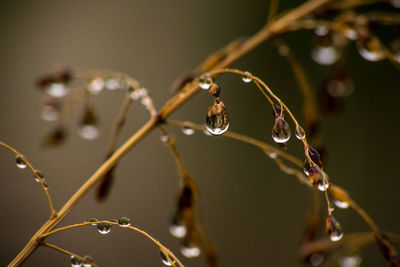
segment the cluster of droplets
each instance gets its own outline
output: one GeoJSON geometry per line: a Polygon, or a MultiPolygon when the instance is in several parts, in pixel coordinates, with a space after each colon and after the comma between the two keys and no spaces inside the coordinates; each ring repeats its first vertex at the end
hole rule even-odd
{"type": "Polygon", "coordinates": [[[82,258],[75,256],[71,256],[70,260],[71,264],[71,267],[92,267],[94,264],[94,260],[92,256],[88,255],[87,255],[82,258]]]}
{"type": "Polygon", "coordinates": [[[208,108],[206,116],[205,125],[206,130],[212,135],[217,136],[221,135],[227,131],[229,126],[229,119],[227,111],[225,105],[219,96],[220,92],[220,88],[217,83],[214,82],[212,78],[209,74],[202,74],[199,79],[199,86],[203,89],[208,91],[214,98],[214,104],[208,108]]]}
{"type": "Polygon", "coordinates": [[[132,100],[136,101],[140,99],[140,103],[148,110],[150,110],[152,102],[151,98],[147,89],[143,87],[136,88],[132,87],[131,86],[128,90],[129,96],[130,96],[132,100]]]}
{"type": "MultiPolygon", "coordinates": [[[[106,221],[98,221],[97,218],[93,218],[87,221],[88,222],[92,223],[92,225],[96,226],[99,233],[103,234],[107,234],[110,233],[112,226],[112,224],[106,221]]],[[[129,218],[125,217],[122,217],[117,220],[115,220],[121,228],[122,227],[127,227],[131,226],[131,221],[129,218]]]]}
{"type": "Polygon", "coordinates": [[[125,89],[129,88],[127,82],[123,79],[118,79],[111,77],[106,78],[100,77],[94,77],[88,82],[86,87],[88,92],[93,95],[97,95],[98,94],[105,89],[112,90],[125,89]]]}
{"type": "MultiPolygon", "coordinates": [[[[36,182],[44,184],[43,185],[44,189],[48,190],[48,184],[45,180],[45,176],[44,175],[41,171],[37,170],[34,170],[34,175],[33,177],[36,182]]],[[[21,169],[26,169],[28,166],[27,162],[21,157],[20,156],[16,156],[15,162],[17,167],[21,169]]]]}

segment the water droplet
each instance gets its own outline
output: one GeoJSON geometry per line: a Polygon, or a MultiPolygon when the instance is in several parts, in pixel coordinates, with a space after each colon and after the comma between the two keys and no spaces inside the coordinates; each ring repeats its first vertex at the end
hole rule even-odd
{"type": "Polygon", "coordinates": [[[96,218],[92,218],[88,220],[88,222],[92,222],[92,225],[97,225],[98,221],[98,219],[96,218]]]}
{"type": "Polygon", "coordinates": [[[37,178],[35,175],[34,178],[36,182],[40,182],[40,180],[43,180],[45,176],[44,175],[41,171],[36,170],[35,173],[36,171],[37,178]]]}
{"type": "Polygon", "coordinates": [[[23,159],[21,157],[17,156],[16,159],[16,166],[19,168],[24,169],[28,166],[27,165],[23,159]]]}
{"type": "Polygon", "coordinates": [[[303,128],[299,126],[298,128],[298,132],[296,128],[296,132],[295,134],[297,139],[301,140],[305,138],[305,132],[303,128]]]}
{"type": "Polygon", "coordinates": [[[105,82],[103,78],[98,77],[93,79],[89,82],[87,89],[92,94],[97,94],[101,91],[102,91],[105,86],[105,82]]]}
{"type": "Polygon", "coordinates": [[[314,266],[318,266],[322,264],[324,260],[324,258],[322,254],[318,253],[313,253],[310,257],[310,263],[314,266]]]}
{"type": "Polygon", "coordinates": [[[187,233],[187,229],[186,228],[183,224],[179,223],[174,223],[169,227],[169,231],[171,234],[172,235],[177,238],[181,238],[185,237],[186,233],[187,233]]]}
{"type": "Polygon", "coordinates": [[[344,201],[340,201],[335,199],[334,201],[333,201],[336,206],[342,209],[347,209],[349,207],[349,203],[344,201]]]}
{"type": "Polygon", "coordinates": [[[321,36],[326,36],[328,34],[329,30],[327,26],[325,25],[321,25],[317,27],[316,27],[314,31],[316,35],[321,36]]]}
{"type": "Polygon", "coordinates": [[[374,62],[382,60],[385,57],[384,54],[383,50],[379,49],[377,49],[375,50],[367,46],[362,44],[361,42],[357,42],[357,47],[360,54],[363,58],[369,61],[374,62]]]}
{"type": "Polygon", "coordinates": [[[182,130],[182,132],[186,135],[193,135],[195,131],[193,128],[187,125],[183,125],[182,130]]]}
{"type": "Polygon", "coordinates": [[[59,98],[65,96],[68,92],[69,91],[65,84],[61,83],[52,83],[48,85],[46,89],[47,94],[48,94],[53,97],[59,98]]]}
{"type": "Polygon", "coordinates": [[[272,131],[272,136],[273,140],[277,143],[283,143],[287,142],[290,138],[291,134],[291,130],[288,124],[282,116],[279,116],[275,118],[275,122],[272,131]]]}
{"type": "Polygon", "coordinates": [[[267,153],[270,158],[273,159],[277,158],[277,153],[273,151],[267,153]]]}
{"type": "Polygon", "coordinates": [[[220,102],[213,105],[208,109],[207,113],[205,126],[209,133],[216,136],[221,135],[227,131],[229,126],[229,121],[228,114],[226,110],[225,106],[221,100],[220,102]]]}
{"type": "Polygon", "coordinates": [[[161,260],[164,265],[169,266],[173,266],[171,265],[175,264],[176,261],[171,258],[172,257],[167,257],[165,253],[162,251],[160,251],[161,256],[161,260]],[[169,258],[170,260],[167,259],[169,258]]]}
{"type": "Polygon", "coordinates": [[[245,72],[242,76],[242,81],[246,83],[250,83],[252,80],[252,76],[249,72],[245,72]]]}
{"type": "Polygon", "coordinates": [[[83,266],[86,267],[92,267],[94,262],[94,260],[92,256],[88,255],[87,255],[83,257],[85,258],[84,259],[83,266]]]}
{"type": "Polygon", "coordinates": [[[83,263],[81,259],[75,256],[71,256],[71,266],[74,267],[81,267],[83,263]]]}
{"type": "Polygon", "coordinates": [[[42,182],[45,189],[48,190],[49,188],[49,186],[47,182],[46,181],[45,182],[43,178],[42,182]]]}
{"type": "Polygon", "coordinates": [[[340,259],[339,260],[339,266],[342,267],[357,267],[361,265],[362,258],[358,255],[354,255],[350,256],[346,256],[340,259]]]}
{"type": "Polygon", "coordinates": [[[99,233],[103,234],[107,234],[111,231],[111,227],[112,225],[106,222],[98,222],[97,224],[97,228],[99,232],[99,233]]]}
{"type": "Polygon", "coordinates": [[[126,217],[122,217],[118,220],[118,224],[122,227],[126,227],[131,225],[130,219],[126,217]]]}
{"type": "Polygon", "coordinates": [[[199,247],[192,245],[186,245],[182,247],[180,251],[181,251],[182,255],[188,258],[193,258],[198,257],[201,253],[201,249],[199,247]]]}
{"type": "Polygon", "coordinates": [[[202,74],[199,79],[199,84],[200,88],[205,89],[203,90],[208,90],[213,83],[213,81],[209,73],[204,73],[206,74],[202,74]]]}
{"type": "Polygon", "coordinates": [[[78,133],[81,137],[85,139],[90,140],[96,139],[99,135],[99,130],[97,126],[95,125],[87,124],[85,125],[81,125],[79,129],[78,128],[78,133]]]}
{"type": "Polygon", "coordinates": [[[45,103],[42,108],[41,114],[40,115],[41,119],[45,120],[46,121],[54,121],[58,119],[59,115],[59,109],[57,104],[53,102],[48,102],[50,103],[45,103]]]}
{"type": "Polygon", "coordinates": [[[315,62],[322,65],[330,65],[335,63],[340,57],[340,51],[337,47],[333,46],[316,46],[312,51],[312,57],[315,62]]]}
{"type": "Polygon", "coordinates": [[[331,215],[329,215],[326,220],[326,231],[331,241],[338,241],[343,237],[343,233],[340,225],[338,221],[331,215]]]}
{"type": "Polygon", "coordinates": [[[121,88],[121,82],[115,79],[110,78],[105,81],[105,87],[110,90],[115,90],[121,88]]]}
{"type": "Polygon", "coordinates": [[[162,133],[160,136],[160,140],[164,143],[167,143],[169,140],[169,136],[166,134],[162,133]]]}

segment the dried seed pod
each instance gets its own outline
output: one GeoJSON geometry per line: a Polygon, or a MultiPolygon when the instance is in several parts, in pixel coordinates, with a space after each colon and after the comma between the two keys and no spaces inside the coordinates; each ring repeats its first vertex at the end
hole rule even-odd
{"type": "Polygon", "coordinates": [[[116,167],[116,165],[114,165],[103,177],[100,184],[98,186],[96,192],[96,199],[101,202],[102,201],[103,201],[109,196],[114,180],[114,171],[116,167]]]}
{"type": "Polygon", "coordinates": [[[210,94],[211,94],[215,97],[219,97],[220,92],[220,88],[217,83],[213,83],[209,88],[208,90],[210,94]]]}
{"type": "Polygon", "coordinates": [[[400,266],[399,262],[399,258],[395,250],[391,246],[391,242],[389,238],[386,234],[382,233],[381,234],[381,235],[386,242],[383,242],[379,237],[375,236],[375,239],[378,245],[379,249],[384,257],[390,264],[390,266],[396,267],[400,266]],[[388,244],[385,243],[387,242],[388,244]]]}
{"type": "Polygon", "coordinates": [[[339,223],[332,215],[328,215],[327,219],[326,220],[326,231],[331,241],[338,241],[343,237],[343,233],[341,227],[339,223]]]}

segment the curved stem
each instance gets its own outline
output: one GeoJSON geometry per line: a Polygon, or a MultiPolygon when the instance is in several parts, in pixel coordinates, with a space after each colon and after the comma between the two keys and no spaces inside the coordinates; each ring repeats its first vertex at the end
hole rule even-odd
{"type": "MultiPolygon", "coordinates": [[[[66,254],[70,256],[78,257],[81,261],[86,262],[86,260],[82,257],[78,255],[67,250],[61,248],[53,244],[47,243],[48,242],[44,242],[40,244],[43,246],[45,246],[54,249],[62,253],[66,254]]],[[[97,267],[96,263],[90,262],[90,266],[95,267],[97,267]]]]}

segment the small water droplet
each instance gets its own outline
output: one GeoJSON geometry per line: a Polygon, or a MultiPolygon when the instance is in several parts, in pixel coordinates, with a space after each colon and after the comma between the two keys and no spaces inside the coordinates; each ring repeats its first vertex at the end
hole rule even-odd
{"type": "Polygon", "coordinates": [[[17,156],[16,159],[16,166],[19,168],[24,169],[28,166],[27,165],[23,159],[21,157],[17,156]]]}
{"type": "Polygon", "coordinates": [[[99,77],[92,79],[89,83],[87,88],[90,93],[95,95],[96,94],[97,94],[103,90],[105,86],[105,82],[103,78],[99,77]]]}
{"type": "Polygon", "coordinates": [[[179,223],[180,224],[176,223],[177,224],[173,223],[169,228],[169,232],[172,233],[170,234],[177,238],[181,238],[185,237],[186,233],[187,233],[187,229],[186,228],[183,224],[179,223]]]}
{"type": "Polygon", "coordinates": [[[321,36],[326,36],[328,34],[329,30],[327,26],[325,25],[319,25],[321,26],[317,26],[314,31],[316,35],[321,36]]]}
{"type": "Polygon", "coordinates": [[[273,140],[277,143],[283,143],[287,142],[290,138],[291,134],[291,130],[288,124],[282,116],[279,116],[275,118],[275,122],[272,131],[272,136],[273,140]]]}
{"type": "Polygon", "coordinates": [[[47,182],[46,181],[45,182],[43,178],[42,182],[45,189],[48,190],[49,188],[49,186],[47,182]]]}
{"type": "Polygon", "coordinates": [[[44,175],[41,171],[36,170],[35,173],[36,171],[37,177],[35,175],[34,178],[36,182],[40,182],[40,180],[43,180],[45,176],[44,175]]]}
{"type": "Polygon", "coordinates": [[[326,220],[326,231],[331,241],[338,241],[343,237],[343,233],[341,227],[341,226],[337,220],[331,215],[329,215],[326,220]]]}
{"type": "Polygon", "coordinates": [[[121,82],[118,80],[110,78],[105,81],[105,87],[110,90],[115,90],[121,88],[121,82]]]}
{"type": "Polygon", "coordinates": [[[85,125],[81,125],[79,129],[78,128],[78,133],[81,137],[85,139],[90,140],[96,139],[99,135],[99,130],[97,126],[95,125],[87,124],[85,125]]]}
{"type": "Polygon", "coordinates": [[[186,135],[193,135],[195,131],[193,128],[187,125],[183,125],[182,130],[182,132],[186,135]]]}
{"type": "Polygon", "coordinates": [[[53,97],[59,98],[65,96],[68,92],[69,91],[65,84],[61,83],[52,83],[48,85],[46,89],[47,94],[53,97]]]}
{"type": "Polygon", "coordinates": [[[96,226],[98,222],[98,219],[96,218],[92,218],[90,219],[86,222],[92,222],[92,225],[96,226]]]}
{"type": "Polygon", "coordinates": [[[340,267],[357,267],[361,265],[362,258],[358,255],[354,255],[350,256],[346,256],[340,259],[339,258],[339,263],[340,267]]]}
{"type": "Polygon", "coordinates": [[[199,79],[199,84],[200,88],[205,89],[203,90],[208,90],[213,83],[213,81],[209,73],[205,73],[201,75],[199,79]]]}
{"type": "Polygon", "coordinates": [[[310,261],[313,266],[318,266],[322,264],[324,260],[324,258],[322,254],[318,253],[313,253],[310,257],[310,261]]]}
{"type": "Polygon", "coordinates": [[[384,54],[383,50],[377,49],[378,50],[374,50],[372,49],[367,47],[360,42],[357,42],[357,47],[360,54],[363,58],[369,61],[374,62],[382,60],[385,57],[384,54]]]}
{"type": "Polygon", "coordinates": [[[249,72],[245,72],[242,76],[242,81],[246,83],[250,83],[252,80],[252,76],[249,72]]]}
{"type": "Polygon", "coordinates": [[[334,201],[333,201],[336,206],[342,209],[347,209],[349,207],[349,203],[344,201],[340,201],[335,199],[334,201]]]}
{"type": "Polygon", "coordinates": [[[220,102],[215,104],[210,107],[209,108],[207,112],[205,126],[209,133],[213,135],[217,136],[221,135],[227,131],[229,126],[229,121],[228,114],[226,110],[225,106],[221,100],[220,102]]]}
{"type": "Polygon", "coordinates": [[[81,267],[83,263],[81,259],[75,256],[71,256],[71,266],[74,267],[81,267]]]}
{"type": "Polygon", "coordinates": [[[46,121],[54,121],[58,119],[59,115],[59,111],[58,106],[54,103],[45,103],[42,108],[41,114],[40,115],[41,119],[45,120],[46,121]]]}
{"type": "Polygon", "coordinates": [[[385,54],[380,43],[378,39],[370,33],[368,29],[364,28],[360,28],[357,33],[358,35],[358,39],[356,43],[357,48],[361,56],[365,59],[373,62],[381,60],[385,58],[385,54]]]}
{"type": "Polygon", "coordinates": [[[84,260],[83,265],[85,267],[92,267],[94,262],[94,260],[92,256],[89,255],[87,255],[85,256],[84,257],[85,262],[84,260]]]}
{"type": "Polygon", "coordinates": [[[277,158],[277,153],[273,151],[272,151],[268,153],[267,153],[270,158],[273,159],[277,158]]]}
{"type": "Polygon", "coordinates": [[[162,133],[160,136],[160,140],[164,143],[167,143],[169,140],[169,136],[166,134],[162,133]]]}
{"type": "Polygon", "coordinates": [[[173,266],[171,265],[175,264],[176,261],[174,260],[170,257],[167,258],[166,254],[164,252],[160,251],[161,256],[161,260],[164,265],[169,266],[173,266]],[[170,260],[167,259],[169,258],[170,260]]]}
{"type": "Polygon", "coordinates": [[[118,220],[118,224],[122,227],[126,227],[131,225],[130,219],[126,217],[122,217],[118,220]]]}
{"type": "Polygon", "coordinates": [[[333,46],[316,46],[312,51],[312,57],[315,62],[322,65],[330,65],[335,63],[340,57],[340,51],[337,47],[333,46]]]}
{"type": "Polygon", "coordinates": [[[188,258],[193,258],[197,257],[201,254],[201,250],[198,246],[190,245],[186,245],[182,247],[180,251],[181,251],[182,255],[188,258]]]}
{"type": "Polygon", "coordinates": [[[97,224],[97,228],[99,232],[99,233],[103,234],[107,234],[111,231],[111,227],[112,225],[106,222],[98,222],[97,224]]]}
{"type": "Polygon", "coordinates": [[[305,132],[303,128],[299,126],[298,129],[299,130],[298,132],[296,128],[296,132],[295,135],[296,133],[296,138],[300,140],[304,139],[305,137],[305,132]]]}

